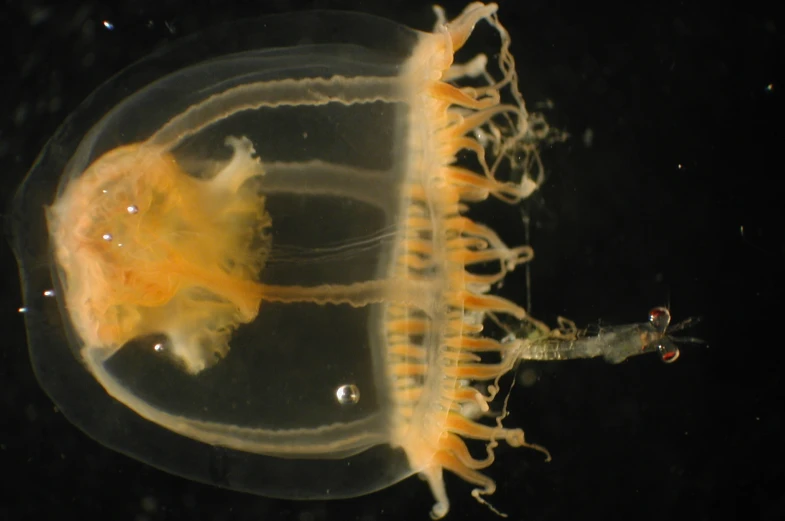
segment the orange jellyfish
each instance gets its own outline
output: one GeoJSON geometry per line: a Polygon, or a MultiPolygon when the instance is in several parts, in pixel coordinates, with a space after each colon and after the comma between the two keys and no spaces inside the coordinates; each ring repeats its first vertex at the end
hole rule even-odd
{"type": "Polygon", "coordinates": [[[667,336],[668,310],[653,310],[651,321],[584,336],[568,326],[553,331],[495,292],[509,271],[533,258],[530,245],[507,246],[491,227],[468,216],[474,203],[517,204],[543,181],[537,145],[552,134],[541,115],[528,113],[520,92],[508,34],[497,16],[497,5],[476,2],[449,22],[439,7],[433,32],[418,32],[386,20],[355,13],[303,12],[232,27],[232,44],[217,45],[217,32],[187,41],[130,68],[99,89],[51,139],[18,192],[14,205],[15,250],[21,266],[31,358],[40,382],[69,419],[100,442],[170,472],[233,489],[284,498],[341,498],[371,493],[417,473],[427,481],[435,499],[431,517],[444,518],[450,507],[442,472],[448,470],[474,485],[477,500],[495,492],[495,482],[486,475],[498,443],[530,448],[521,429],[502,425],[499,379],[524,359],[555,359],[603,355],[615,362],[638,352],[657,350],[668,360],[679,353],[667,336]],[[500,43],[497,61],[480,54],[458,62],[454,57],[481,21],[497,33],[500,43]],[[518,324],[507,337],[487,335],[483,324],[505,314],[518,324]],[[470,453],[467,440],[486,444],[484,454],[470,453]],[[216,447],[221,449],[221,472],[215,472],[216,447]]]}

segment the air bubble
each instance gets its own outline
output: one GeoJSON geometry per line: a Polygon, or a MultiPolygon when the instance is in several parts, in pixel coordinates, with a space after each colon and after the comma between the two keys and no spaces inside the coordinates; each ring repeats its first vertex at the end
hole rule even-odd
{"type": "Polygon", "coordinates": [[[360,390],[356,385],[352,384],[345,384],[337,388],[336,393],[336,398],[339,403],[343,405],[347,405],[354,404],[358,403],[360,398],[360,390]]]}

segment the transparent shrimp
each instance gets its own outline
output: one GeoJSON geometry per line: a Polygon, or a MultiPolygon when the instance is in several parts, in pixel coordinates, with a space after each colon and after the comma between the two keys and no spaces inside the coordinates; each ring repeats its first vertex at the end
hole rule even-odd
{"type": "Polygon", "coordinates": [[[606,361],[616,364],[636,355],[657,352],[664,363],[673,363],[679,358],[680,352],[677,343],[703,343],[700,339],[689,337],[673,337],[672,333],[694,325],[700,319],[692,318],[670,327],[671,317],[670,311],[665,307],[656,307],[650,310],[647,322],[607,327],[602,325],[594,332],[578,330],[573,322],[560,317],[558,329],[551,331],[539,329],[532,333],[530,324],[524,322],[517,331],[512,331],[504,338],[503,343],[519,343],[512,351],[521,360],[549,361],[603,357],[606,361]]]}

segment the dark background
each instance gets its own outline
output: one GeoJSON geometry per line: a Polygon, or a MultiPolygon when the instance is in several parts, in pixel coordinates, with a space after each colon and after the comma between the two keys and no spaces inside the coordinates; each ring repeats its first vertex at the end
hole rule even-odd
{"type": "MultiPolygon", "coordinates": [[[[596,361],[528,365],[537,382],[514,389],[509,424],[523,426],[530,440],[548,446],[555,459],[548,464],[534,451],[501,449],[491,473],[500,486],[492,502],[515,519],[785,520],[785,475],[782,462],[783,422],[781,299],[784,259],[782,165],[783,20],[773,17],[775,2],[714,3],[661,1],[633,2],[501,1],[500,17],[512,35],[521,88],[530,105],[550,100],[549,120],[572,134],[570,141],[544,151],[549,178],[535,204],[527,206],[537,258],[532,265],[534,314],[551,322],[561,313],[581,324],[640,322],[653,305],[669,305],[676,320],[701,315],[705,320],[688,334],[705,338],[707,345],[686,347],[677,363],[666,367],[654,357],[634,359],[616,367],[596,361]]],[[[27,356],[16,265],[9,248],[2,243],[0,387],[0,519],[227,520],[283,521],[426,519],[432,500],[426,485],[414,478],[371,496],[335,502],[289,502],[233,493],[171,476],[102,447],[75,428],[59,413],[35,381],[27,356]]],[[[434,21],[427,3],[410,1],[122,1],[112,2],[5,2],[0,9],[0,90],[0,167],[4,207],[50,134],[89,93],[116,72],[168,42],[218,23],[269,13],[317,8],[354,9],[383,15],[424,30],[434,21]]],[[[451,520],[497,519],[469,496],[469,487],[450,476],[451,520]]],[[[520,287],[522,273],[514,274],[505,289],[520,287]]],[[[449,2],[448,15],[456,15],[464,3],[449,2]]],[[[492,224],[512,230],[521,221],[492,224]]]]}

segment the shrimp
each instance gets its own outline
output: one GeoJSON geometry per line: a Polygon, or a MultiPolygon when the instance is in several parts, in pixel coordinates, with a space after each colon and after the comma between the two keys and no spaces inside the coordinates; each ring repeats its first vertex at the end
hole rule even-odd
{"type": "Polygon", "coordinates": [[[695,325],[700,319],[694,317],[670,327],[671,313],[667,307],[656,307],[651,309],[646,322],[614,326],[599,326],[596,331],[578,330],[573,322],[560,317],[558,329],[551,330],[538,328],[532,333],[530,322],[524,322],[515,330],[505,327],[509,333],[501,342],[505,344],[512,344],[507,352],[512,353],[521,360],[547,361],[552,360],[564,360],[602,357],[609,363],[618,364],[633,356],[657,352],[664,363],[674,363],[680,356],[679,343],[704,343],[701,339],[690,337],[675,337],[671,334],[695,325]]]}

